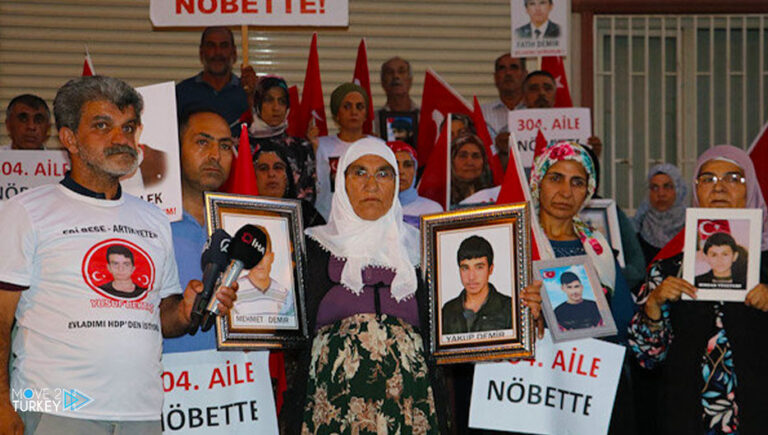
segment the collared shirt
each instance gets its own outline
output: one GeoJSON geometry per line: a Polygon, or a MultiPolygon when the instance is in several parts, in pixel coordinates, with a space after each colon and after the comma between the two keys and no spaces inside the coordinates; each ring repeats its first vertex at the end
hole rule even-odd
{"type": "MultiPolygon", "coordinates": [[[[71,175],[71,171],[67,171],[64,178],[60,182],[63,186],[76,193],[89,197],[99,199],[107,199],[105,194],[103,193],[93,191],[81,185],[72,179],[71,175]]],[[[108,200],[119,200],[122,195],[122,190],[120,184],[118,184],[117,191],[115,197],[108,200]]]]}
{"type": "MultiPolygon", "coordinates": [[[[182,288],[186,287],[190,280],[202,280],[202,271],[200,263],[200,257],[207,239],[206,230],[188,213],[184,210],[181,221],[171,223],[171,228],[173,239],[173,246],[177,264],[179,277],[182,288]]],[[[209,349],[216,349],[216,340],[215,329],[213,328],[205,332],[199,330],[194,336],[187,334],[173,338],[164,338],[163,343],[163,353],[185,352],[209,349]]]]}
{"type": "Polygon", "coordinates": [[[548,19],[545,23],[540,26],[534,26],[532,22],[531,23],[531,27],[532,31],[531,34],[533,38],[537,39],[543,37],[546,33],[547,28],[549,27],[550,22],[548,19]]]}
{"type": "MultiPolygon", "coordinates": [[[[495,138],[499,133],[508,132],[508,114],[510,111],[500,99],[496,101],[482,104],[481,109],[489,131],[491,138],[495,138]]],[[[515,108],[515,110],[526,109],[525,104],[521,101],[515,108]]]]}
{"type": "Polygon", "coordinates": [[[217,91],[209,84],[203,80],[202,72],[181,82],[176,85],[177,110],[180,115],[183,111],[199,108],[211,108],[223,116],[231,127],[233,136],[238,137],[240,133],[239,121],[244,112],[248,110],[247,96],[241,85],[240,78],[234,74],[231,74],[231,79],[221,90],[217,91]]]}

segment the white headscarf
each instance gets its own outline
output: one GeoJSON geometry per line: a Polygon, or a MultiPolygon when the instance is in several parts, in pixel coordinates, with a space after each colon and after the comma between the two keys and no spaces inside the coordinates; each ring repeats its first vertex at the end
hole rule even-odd
{"type": "Polygon", "coordinates": [[[365,266],[376,265],[394,269],[396,274],[391,286],[391,293],[395,300],[399,302],[414,294],[417,288],[417,280],[414,266],[419,265],[419,233],[412,227],[404,223],[401,205],[397,198],[399,182],[398,164],[395,155],[382,140],[372,137],[365,137],[353,143],[340,159],[335,180],[335,191],[333,195],[329,220],[327,225],[309,228],[304,232],[310,237],[314,239],[334,255],[346,260],[341,277],[341,284],[357,295],[363,290],[362,270],[365,266]],[[362,219],[354,212],[345,187],[345,174],[347,167],[364,155],[374,155],[384,158],[396,172],[392,205],[385,215],[374,221],[362,219]]]}

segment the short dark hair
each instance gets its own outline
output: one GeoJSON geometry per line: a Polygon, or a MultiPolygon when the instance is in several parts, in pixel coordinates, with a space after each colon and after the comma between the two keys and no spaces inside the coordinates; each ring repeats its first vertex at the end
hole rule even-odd
{"type": "Polygon", "coordinates": [[[709,236],[706,241],[702,249],[702,253],[706,254],[711,247],[716,246],[724,246],[726,245],[732,248],[733,253],[738,251],[738,246],[734,238],[730,234],[722,232],[718,232],[709,236]]]}
{"type": "Polygon", "coordinates": [[[109,256],[114,254],[115,255],[121,255],[130,259],[132,265],[135,265],[134,260],[134,256],[132,252],[124,245],[115,244],[110,246],[109,246],[106,252],[106,259],[109,264],[109,256]]]}
{"type": "Polygon", "coordinates": [[[489,266],[493,266],[493,261],[494,255],[492,245],[484,238],[479,236],[473,235],[462,241],[457,252],[457,263],[459,264],[465,260],[486,257],[489,266]]]}
{"type": "Polygon", "coordinates": [[[77,78],[69,81],[59,89],[53,103],[57,130],[66,127],[76,133],[82,113],[82,109],[85,103],[92,101],[106,101],[115,105],[122,111],[129,106],[133,107],[139,124],[143,106],[143,100],[140,94],[132,87],[123,81],[115,78],[97,75],[77,78]]]}
{"type": "Polygon", "coordinates": [[[526,70],[526,63],[527,59],[524,57],[512,57],[510,52],[507,52],[497,57],[494,62],[494,71],[498,70],[499,64],[499,63],[503,57],[508,56],[514,59],[518,59],[521,63],[523,70],[526,70]]]}
{"type": "Polygon", "coordinates": [[[191,118],[195,115],[205,113],[210,113],[221,117],[225,124],[230,125],[226,122],[226,118],[214,108],[205,106],[196,106],[182,111],[178,121],[179,149],[181,149],[182,139],[186,130],[189,126],[189,122],[191,118]]]}
{"type": "Polygon", "coordinates": [[[560,281],[561,285],[566,285],[572,283],[570,282],[578,281],[580,284],[581,282],[579,278],[575,273],[569,271],[563,272],[560,277],[560,281]]]}
{"type": "Polygon", "coordinates": [[[211,27],[206,27],[202,33],[200,43],[200,47],[202,47],[205,41],[206,36],[211,32],[216,31],[222,30],[228,33],[231,45],[234,47],[235,46],[233,33],[231,29],[225,26],[209,26],[211,27]]]}
{"type": "Polygon", "coordinates": [[[6,110],[6,118],[10,118],[13,107],[18,103],[21,103],[34,109],[38,109],[43,108],[46,113],[48,118],[50,119],[50,111],[49,107],[45,101],[40,97],[36,95],[30,94],[22,94],[13,98],[9,103],[6,110]]]}
{"type": "Polygon", "coordinates": [[[522,87],[524,91],[526,89],[525,88],[530,79],[537,76],[542,76],[547,77],[554,83],[556,83],[554,76],[550,73],[546,71],[540,70],[535,70],[537,71],[530,72],[526,77],[523,82],[522,87]]]}
{"type": "MultiPolygon", "coordinates": [[[[523,0],[524,4],[524,7],[527,7],[528,3],[532,1],[533,0],[523,0]]],[[[553,0],[548,0],[549,4],[553,4],[553,0]]]]}

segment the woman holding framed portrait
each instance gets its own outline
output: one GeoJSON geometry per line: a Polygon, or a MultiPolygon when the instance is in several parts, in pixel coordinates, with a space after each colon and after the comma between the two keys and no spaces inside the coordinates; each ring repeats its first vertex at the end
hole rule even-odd
{"type": "Polygon", "coordinates": [[[433,366],[428,365],[424,350],[428,339],[427,314],[427,292],[416,268],[420,261],[418,232],[403,221],[401,205],[396,201],[399,179],[395,154],[380,139],[368,137],[357,141],[341,157],[336,175],[336,190],[333,196],[328,224],[307,229],[308,284],[306,305],[310,331],[314,334],[311,350],[304,358],[301,373],[307,373],[308,379],[295,385],[295,402],[304,406],[302,433],[445,433],[440,426],[446,421],[438,416],[442,408],[435,400],[445,397],[436,390],[436,373],[433,366]]]}
{"type": "Polygon", "coordinates": [[[749,290],[744,303],[696,301],[697,291],[693,284],[680,278],[685,228],[663,248],[650,268],[645,284],[638,295],[640,309],[631,322],[630,345],[641,366],[659,371],[662,381],[655,411],[660,433],[764,433],[768,425],[768,414],[764,410],[763,401],[768,383],[768,348],[760,344],[768,334],[768,254],[768,214],[752,161],[744,150],[728,145],[720,145],[707,150],[698,158],[693,185],[693,206],[704,208],[749,208],[762,210],[760,284],[749,290]],[[683,294],[695,300],[680,300],[683,294]]]}
{"type": "MultiPolygon", "coordinates": [[[[583,255],[588,256],[597,272],[599,281],[602,286],[617,329],[617,335],[605,339],[622,344],[627,344],[627,327],[634,311],[631,294],[609,243],[602,234],[585,224],[578,215],[595,193],[597,180],[594,162],[586,149],[577,143],[564,141],[549,146],[535,159],[531,174],[530,184],[533,209],[541,227],[533,229],[542,259],[550,259],[583,255]]],[[[631,392],[629,388],[628,371],[624,370],[620,380],[610,426],[610,433],[631,433],[635,426],[631,403],[631,392]]],[[[524,289],[525,294],[541,292],[542,283],[540,281],[524,289]]]]}

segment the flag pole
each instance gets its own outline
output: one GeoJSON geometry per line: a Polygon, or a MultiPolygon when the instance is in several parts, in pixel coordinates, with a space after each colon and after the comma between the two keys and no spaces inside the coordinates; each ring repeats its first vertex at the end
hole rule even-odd
{"type": "Polygon", "coordinates": [[[248,49],[249,51],[248,36],[248,25],[241,25],[241,33],[242,55],[242,60],[243,65],[249,65],[249,54],[248,49]]]}
{"type": "Polygon", "coordinates": [[[537,59],[537,70],[541,70],[542,68],[542,56],[538,56],[537,59]]]}

